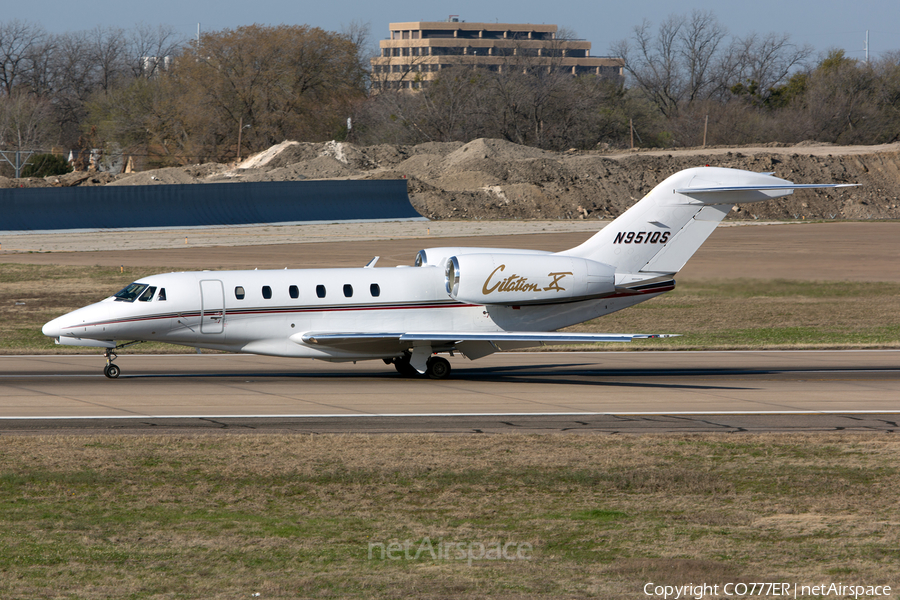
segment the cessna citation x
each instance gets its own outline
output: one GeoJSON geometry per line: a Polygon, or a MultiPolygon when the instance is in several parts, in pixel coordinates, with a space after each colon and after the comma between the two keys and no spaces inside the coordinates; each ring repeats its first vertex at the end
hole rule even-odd
{"type": "Polygon", "coordinates": [[[233,352],[339,361],[382,359],[403,374],[424,374],[439,380],[450,373],[450,363],[437,354],[459,352],[471,360],[504,350],[547,344],[626,341],[663,335],[562,333],[557,330],[629,307],[674,289],[674,277],[736,203],[758,202],[791,194],[794,189],[844,187],[836,184],[797,185],[769,174],[702,166],[673,174],[615,220],[578,247],[555,253],[531,250],[457,247],[430,248],[418,251],[414,267],[373,268],[378,257],[362,268],[182,272],[148,276],[128,285],[113,296],[50,321],[42,329],[59,344],[106,348],[105,376],[116,379],[121,371],[114,361],[118,349],[144,340],[233,352]]]}

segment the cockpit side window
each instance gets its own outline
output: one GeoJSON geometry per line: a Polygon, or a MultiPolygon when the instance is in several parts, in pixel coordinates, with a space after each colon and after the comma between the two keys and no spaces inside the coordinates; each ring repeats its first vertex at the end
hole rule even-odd
{"type": "Polygon", "coordinates": [[[152,300],[154,295],[156,291],[156,286],[150,286],[143,292],[139,298],[139,301],[148,302],[152,300]]]}
{"type": "Polygon", "coordinates": [[[118,301],[132,302],[142,294],[149,286],[145,284],[135,282],[130,284],[114,295],[114,298],[118,301]]]}
{"type": "Polygon", "coordinates": [[[158,301],[166,301],[166,292],[165,288],[160,288],[159,294],[157,298],[158,301]]]}

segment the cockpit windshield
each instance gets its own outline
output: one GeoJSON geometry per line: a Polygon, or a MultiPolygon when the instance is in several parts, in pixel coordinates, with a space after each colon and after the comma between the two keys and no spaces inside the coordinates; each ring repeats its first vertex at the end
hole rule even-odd
{"type": "Polygon", "coordinates": [[[130,284],[113,296],[117,301],[134,302],[149,286],[145,284],[135,282],[130,284]]]}

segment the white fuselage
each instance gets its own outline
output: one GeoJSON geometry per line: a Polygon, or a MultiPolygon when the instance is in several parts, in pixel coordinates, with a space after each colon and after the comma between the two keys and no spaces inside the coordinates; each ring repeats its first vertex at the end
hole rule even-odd
{"type": "Polygon", "coordinates": [[[48,322],[43,333],[54,337],[117,341],[144,340],[237,352],[334,360],[388,358],[402,352],[377,348],[344,348],[320,347],[303,341],[303,335],[312,332],[388,333],[410,331],[453,331],[488,332],[521,330],[550,331],[604,315],[649,299],[659,294],[626,295],[568,303],[536,306],[476,305],[456,301],[446,292],[443,269],[436,266],[421,267],[181,272],[142,277],[139,282],[157,289],[150,299],[125,301],[111,297],[48,322]],[[164,289],[165,299],[158,297],[164,289]]]}

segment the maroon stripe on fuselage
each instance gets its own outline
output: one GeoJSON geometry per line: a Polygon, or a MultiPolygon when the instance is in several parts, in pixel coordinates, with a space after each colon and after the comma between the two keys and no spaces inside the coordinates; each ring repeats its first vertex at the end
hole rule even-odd
{"type": "MultiPolygon", "coordinates": [[[[391,305],[349,305],[325,307],[281,307],[269,309],[261,308],[254,308],[225,310],[225,316],[295,314],[331,312],[375,311],[390,310],[411,310],[445,308],[463,308],[472,307],[477,305],[454,302],[448,303],[430,304],[421,303],[413,304],[391,305]]],[[[195,311],[184,313],[169,313],[162,315],[141,316],[90,323],[67,327],[67,329],[134,323],[172,318],[196,318],[204,314],[211,315],[222,314],[221,309],[203,312],[195,311]]]]}

